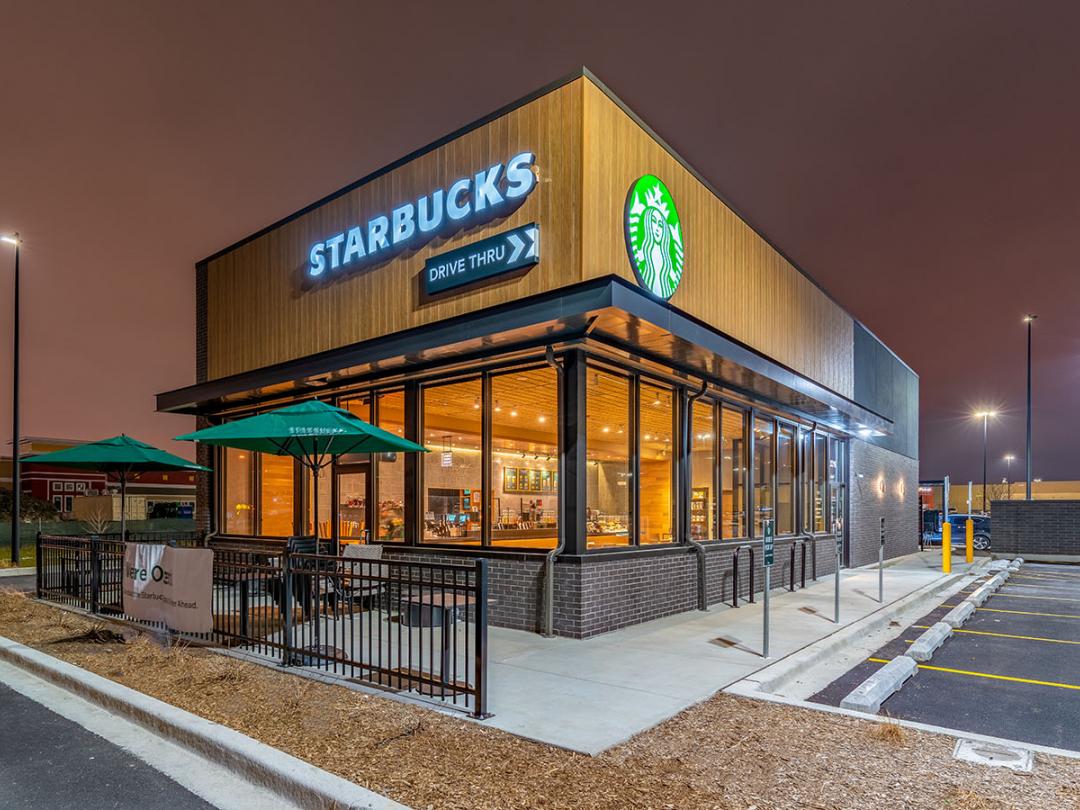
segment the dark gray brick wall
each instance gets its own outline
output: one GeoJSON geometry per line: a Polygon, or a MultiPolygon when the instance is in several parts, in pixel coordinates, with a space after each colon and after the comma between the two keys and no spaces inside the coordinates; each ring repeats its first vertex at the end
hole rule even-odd
{"type": "MultiPolygon", "coordinates": [[[[554,618],[556,634],[582,638],[697,608],[697,554],[690,548],[681,547],[658,554],[643,554],[617,557],[600,555],[578,560],[556,562],[554,618]]],[[[538,633],[543,627],[543,559],[489,558],[489,618],[491,625],[538,633]]],[[[733,544],[706,546],[707,603],[733,602],[733,544]]],[[[773,579],[774,588],[788,588],[791,576],[790,541],[777,541],[773,579]]],[[[462,563],[463,557],[456,555],[420,552],[385,546],[387,556],[418,561],[462,563]]],[[[834,572],[833,540],[818,539],[816,569],[819,578],[834,572]]],[[[739,601],[746,602],[750,595],[750,566],[747,551],[740,553],[739,576],[739,601]]],[[[753,591],[760,596],[764,579],[760,544],[755,544],[753,591]]],[[[811,545],[806,546],[806,581],[811,584],[816,564],[811,545]]],[[[801,585],[802,551],[798,551],[795,562],[796,582],[801,585]]]]}
{"type": "Polygon", "coordinates": [[[1050,501],[992,501],[991,506],[991,522],[992,550],[996,553],[1010,555],[1080,556],[1080,500],[1054,500],[1050,501]]]}
{"type": "Polygon", "coordinates": [[[876,562],[878,553],[880,518],[886,518],[886,559],[916,552],[919,538],[918,515],[918,461],[876,445],[853,438],[849,443],[851,462],[849,485],[850,509],[849,521],[850,565],[856,567],[876,562]]]}

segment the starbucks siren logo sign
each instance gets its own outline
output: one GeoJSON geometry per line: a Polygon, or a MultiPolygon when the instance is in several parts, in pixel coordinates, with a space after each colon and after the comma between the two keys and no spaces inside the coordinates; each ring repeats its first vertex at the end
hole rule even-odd
{"type": "Polygon", "coordinates": [[[625,211],[625,231],[628,254],[640,284],[658,297],[665,300],[671,297],[680,283],[684,266],[684,247],[680,220],[672,196],[664,184],[657,176],[646,174],[633,183],[627,197],[625,211]]]}

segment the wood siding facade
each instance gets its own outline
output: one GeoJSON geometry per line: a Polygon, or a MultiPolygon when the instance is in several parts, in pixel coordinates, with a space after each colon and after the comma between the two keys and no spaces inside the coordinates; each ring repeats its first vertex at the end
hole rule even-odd
{"type": "Polygon", "coordinates": [[[629,184],[645,172],[660,176],[673,194],[686,234],[686,267],[670,305],[845,397],[853,397],[853,319],[743,221],[702,182],[587,76],[578,77],[207,261],[206,380],[214,380],[439,321],[610,274],[634,281],[623,238],[623,208],[629,184]],[[522,151],[535,152],[538,184],[522,205],[509,215],[407,251],[376,265],[305,289],[304,276],[310,245],[522,151]],[[541,262],[526,273],[433,300],[423,298],[421,275],[426,258],[532,221],[540,224],[541,262]]]}

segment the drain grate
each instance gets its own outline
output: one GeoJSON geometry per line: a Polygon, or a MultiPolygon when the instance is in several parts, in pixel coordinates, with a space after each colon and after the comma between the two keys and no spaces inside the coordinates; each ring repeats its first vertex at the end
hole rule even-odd
{"type": "Polygon", "coordinates": [[[999,744],[968,739],[959,739],[954,749],[954,758],[962,761],[985,765],[991,767],[1005,767],[1016,771],[1029,772],[1033,770],[1034,759],[1032,751],[1024,748],[1008,746],[999,744]]]}

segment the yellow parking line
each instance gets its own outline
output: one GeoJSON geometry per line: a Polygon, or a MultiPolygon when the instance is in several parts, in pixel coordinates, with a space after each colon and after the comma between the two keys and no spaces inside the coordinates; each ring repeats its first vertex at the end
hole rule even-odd
{"type": "Polygon", "coordinates": [[[980,611],[995,612],[999,613],[1045,617],[1051,617],[1072,619],[1076,619],[1080,620],[1080,615],[1048,613],[988,608],[983,607],[976,610],[980,611]]]}
{"type": "Polygon", "coordinates": [[[1076,589],[1072,587],[1072,583],[1066,584],[1062,583],[1056,584],[1047,584],[1044,582],[1037,584],[1025,584],[1010,580],[1001,587],[1016,587],[1042,589],[1070,590],[1075,591],[1076,589]]]}
{"type": "MultiPolygon", "coordinates": [[[[1036,637],[1023,635],[959,629],[954,629],[952,633],[968,634],[1024,640],[1029,640],[1072,645],[1080,645],[1080,641],[1074,640],[1057,639],[1042,637],[1036,637]]],[[[929,626],[911,625],[912,629],[929,629],[929,626]]]]}
{"type": "MultiPolygon", "coordinates": [[[[1057,682],[1052,682],[979,672],[921,664],[917,664],[919,669],[971,676],[1034,685],[1046,686],[1080,691],[1080,685],[1076,685],[1057,682]]],[[[868,661],[885,664],[889,663],[889,659],[869,658],[868,661]]]]}
{"type": "Polygon", "coordinates": [[[1041,600],[1065,602],[1080,602],[1080,599],[1074,598],[1053,597],[1022,594],[1017,594],[1003,593],[999,592],[993,595],[995,596],[1041,600]]]}

